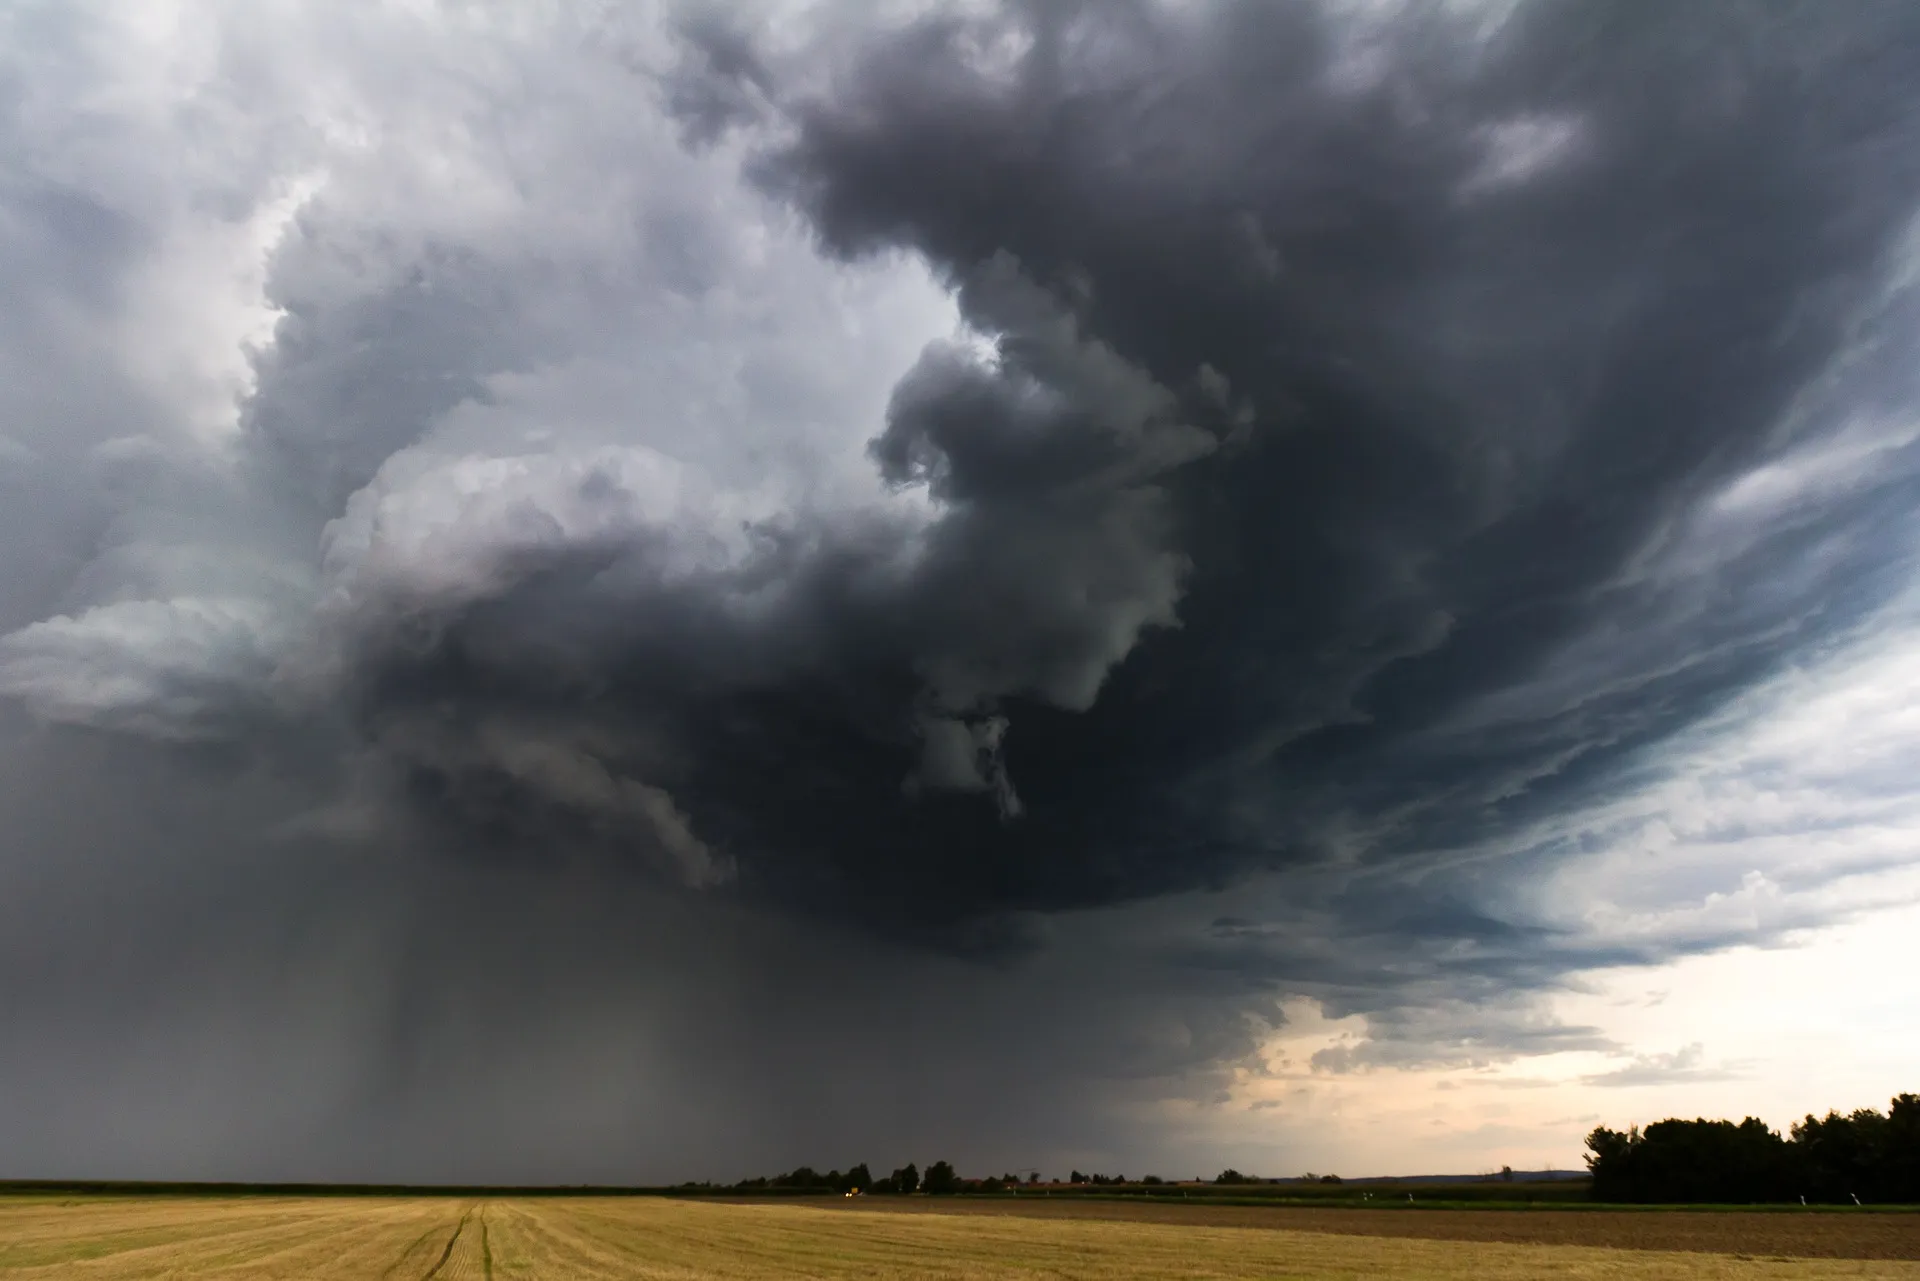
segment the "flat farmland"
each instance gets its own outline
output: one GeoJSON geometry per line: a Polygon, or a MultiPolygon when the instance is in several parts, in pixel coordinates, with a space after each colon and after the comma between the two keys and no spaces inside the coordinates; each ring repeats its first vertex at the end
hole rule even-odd
{"type": "Polygon", "coordinates": [[[1554,1209],[1452,1209],[1218,1205],[1151,1199],[1028,1196],[973,1200],[875,1198],[857,1204],[866,1212],[1008,1215],[1081,1220],[1107,1220],[1466,1241],[1588,1246],[1812,1258],[1920,1260],[1920,1213],[1816,1210],[1554,1209]]]}
{"type": "MultiPolygon", "coordinates": [[[[1185,1221],[971,1212],[917,1213],[820,1205],[719,1203],[645,1198],[389,1198],[151,1197],[115,1199],[0,1198],[0,1278],[81,1278],[122,1281],[198,1278],[349,1279],[373,1281],[646,1278],[939,1278],[1335,1278],[1396,1277],[1448,1281],[1536,1278],[1909,1278],[1920,1281],[1920,1261],[1884,1258],[1800,1258],[1743,1252],[1691,1252],[1497,1240],[1438,1239],[1289,1226],[1225,1225],[1197,1217],[1185,1221]]],[[[1385,1228],[1430,1215],[1369,1212],[1385,1228]]],[[[1879,1216],[1826,1216],[1861,1225],[1879,1216]]],[[[1584,1215],[1601,1221],[1650,1215],[1584,1215]]]]}

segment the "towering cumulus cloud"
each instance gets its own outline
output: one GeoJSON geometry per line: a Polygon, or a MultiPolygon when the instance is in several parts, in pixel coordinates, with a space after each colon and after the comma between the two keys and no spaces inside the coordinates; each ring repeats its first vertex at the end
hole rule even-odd
{"type": "MultiPolygon", "coordinates": [[[[608,1045],[652,1085],[607,1088],[656,1155],[581,1157],[586,1174],[775,1155],[830,1134],[1014,1152],[1204,1153],[1142,1110],[1217,1097],[1298,998],[1369,1031],[1313,1056],[1319,1072],[1624,1048],[1539,1003],[1580,971],[1769,940],[1844,912],[1815,894],[1741,927],[1659,912],[1776,883],[1753,866],[1685,865],[1656,904],[1582,911],[1580,859],[1644,834],[1661,781],[1730,746],[1786,678],[1886,633],[1911,583],[1913,230],[1920,203],[1920,12],[1907,4],[1162,4],[1122,2],[605,13],[205,8],[168,31],[113,13],[12,17],[0,266],[21,306],[5,324],[0,676],[10,754],[125,816],[79,818],[23,765],[10,785],[21,893],[196,974],[175,941],[201,921],[300,918],[299,946],[222,925],[208,948],[315,976],[339,1063],[315,1067],[333,1169],[492,1176],[520,1157],[569,1171],[533,1133],[451,1137],[463,1099],[560,1098],[608,1045]],[[550,1050],[436,1077],[476,1045],[466,1003],[550,1050]],[[811,1083],[822,1128],[710,1137],[811,1083]],[[920,1083],[877,1104],[829,1086],[845,1059],[920,1083]],[[133,925],[96,888],[122,876],[157,888],[133,925]],[[1006,1054],[1027,1066],[1017,1103],[976,1084],[1006,1054]]],[[[82,1010],[134,999],[27,921],[4,973],[58,974],[82,1010]]],[[[145,1054],[175,1064],[181,1018],[223,1034],[288,995],[264,978],[153,1027],[145,1054]]],[[[0,1058],[17,1089],[60,1095],[56,1064],[110,1033],[106,1013],[0,1058]]],[[[253,1031],[236,1079],[265,1080],[290,1042],[253,1031]]],[[[1800,869],[1808,894],[1878,860],[1800,869]]],[[[554,1101],[541,1135],[592,1130],[554,1101]]]]}

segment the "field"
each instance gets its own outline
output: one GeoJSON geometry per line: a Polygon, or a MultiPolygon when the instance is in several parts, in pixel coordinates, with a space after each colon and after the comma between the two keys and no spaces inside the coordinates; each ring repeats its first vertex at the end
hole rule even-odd
{"type": "Polygon", "coordinates": [[[1647,1225],[1681,1216],[1622,1213],[1286,1210],[1254,1208],[1233,1223],[1234,1207],[1119,1206],[1102,1216],[1091,1202],[1053,1211],[958,1201],[930,1214],[828,1204],[689,1202],[661,1198],[77,1197],[0,1197],[0,1281],[30,1278],[164,1279],[193,1277],[387,1281],[627,1278],[1059,1278],[1325,1278],[1398,1277],[1445,1281],[1557,1278],[1920,1278],[1920,1221],[1909,1215],[1718,1215],[1734,1226],[1718,1235],[1721,1253],[1642,1248],[1647,1225]],[[1586,1234],[1577,1242],[1546,1244],[1514,1237],[1519,1220],[1578,1220],[1582,1228],[1537,1228],[1586,1234]],[[1459,1221],[1478,1219],[1483,1239],[1469,1239],[1459,1221]],[[1786,1224],[1767,1236],[1747,1220],[1786,1224]],[[1791,1252],[1843,1254],[1881,1257],[1790,1257],[1791,1252]]]}
{"type": "Polygon", "coordinates": [[[917,1198],[878,1198],[859,1204],[863,1212],[1005,1215],[1081,1220],[1105,1219],[1182,1225],[1474,1242],[1597,1247],[1773,1257],[1920,1260],[1920,1213],[1831,1211],[1582,1207],[1578,1209],[1479,1208],[1470,1210],[1385,1207],[1255,1206],[1206,1202],[1189,1205],[1159,1201],[1027,1197],[1015,1202],[997,1199],[946,1201],[917,1198]]]}

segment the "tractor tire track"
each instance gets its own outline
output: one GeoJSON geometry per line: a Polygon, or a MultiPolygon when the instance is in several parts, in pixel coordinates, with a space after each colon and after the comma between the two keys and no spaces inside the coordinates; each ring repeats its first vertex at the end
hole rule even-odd
{"type": "Polygon", "coordinates": [[[430,1281],[439,1274],[446,1265],[459,1238],[472,1215],[471,1209],[459,1220],[436,1262],[422,1277],[419,1281],[430,1281]]]}
{"type": "Polygon", "coordinates": [[[417,1248],[435,1232],[434,1227],[429,1227],[407,1245],[396,1259],[384,1269],[380,1275],[380,1281],[389,1281],[417,1248]]]}

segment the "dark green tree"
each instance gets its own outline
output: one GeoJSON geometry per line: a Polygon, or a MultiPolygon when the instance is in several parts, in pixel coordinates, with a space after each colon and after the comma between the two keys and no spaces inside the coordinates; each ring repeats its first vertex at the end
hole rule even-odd
{"type": "Polygon", "coordinates": [[[1856,1197],[1876,1201],[1894,1199],[1888,1172],[1892,1156],[1889,1117],[1870,1109],[1860,1109],[1844,1116],[1831,1110],[1824,1119],[1808,1116],[1792,1128],[1799,1177],[1809,1198],[1844,1203],[1856,1197]]]}
{"type": "Polygon", "coordinates": [[[1920,1202],[1920,1096],[1904,1092],[1892,1099],[1886,1130],[1884,1198],[1889,1201],[1911,1204],[1920,1202]]]}
{"type": "Polygon", "coordinates": [[[931,1195],[948,1195],[960,1190],[960,1181],[952,1165],[944,1160],[933,1163],[927,1170],[922,1186],[924,1191],[931,1195]]]}
{"type": "Polygon", "coordinates": [[[772,1185],[777,1187],[800,1188],[819,1186],[822,1182],[821,1177],[810,1167],[802,1166],[788,1173],[776,1176],[771,1181],[772,1185]]]}
{"type": "Polygon", "coordinates": [[[1592,1196],[1603,1201],[1734,1203],[1807,1200],[1833,1202],[1902,1200],[1920,1190],[1908,1191],[1901,1178],[1902,1162],[1920,1151],[1920,1104],[1895,1100],[1902,1123],[1871,1109],[1806,1117],[1784,1138],[1756,1117],[1741,1121],[1669,1119],[1623,1133],[1601,1126],[1587,1136],[1587,1163],[1593,1178],[1592,1196]]]}

